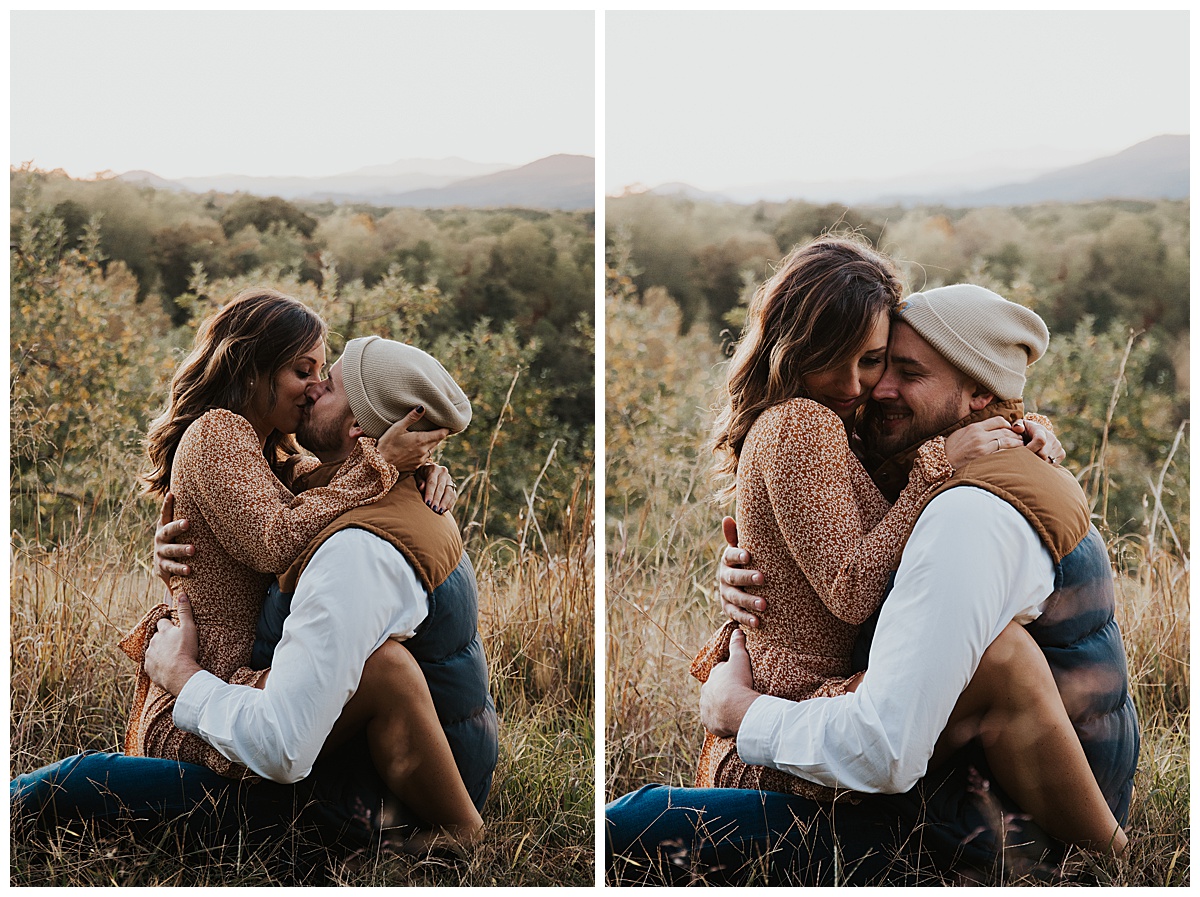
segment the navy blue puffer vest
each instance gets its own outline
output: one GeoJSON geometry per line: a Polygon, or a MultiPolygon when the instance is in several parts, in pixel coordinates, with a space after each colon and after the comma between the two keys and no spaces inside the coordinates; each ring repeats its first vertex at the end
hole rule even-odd
{"type": "MultiPolygon", "coordinates": [[[[254,665],[268,666],[290,604],[291,592],[309,560],[324,541],[343,528],[361,528],[389,542],[412,565],[428,591],[429,613],[412,637],[403,643],[423,669],[443,729],[466,787],[477,808],[482,809],[498,758],[498,723],[490,691],[486,660],[478,628],[478,592],[475,573],[450,515],[438,515],[428,508],[410,478],[402,480],[376,502],[345,513],[318,535],[269,593],[260,619],[254,654],[254,665]]],[[[350,829],[375,830],[381,825],[419,824],[420,815],[392,803],[385,814],[374,811],[388,796],[360,744],[356,760],[347,755],[335,764],[319,762],[311,775],[319,797],[330,806],[330,817],[343,820],[350,829]]],[[[310,474],[305,485],[310,487],[320,483],[310,474]]],[[[327,472],[318,467],[318,477],[327,472]]]]}
{"type": "Polygon", "coordinates": [[[1116,819],[1126,822],[1140,745],[1137,715],[1129,690],[1126,656],[1116,619],[1112,570],[1104,542],[1091,524],[1087,500],[1073,477],[1066,471],[1046,463],[1028,451],[998,452],[964,465],[939,491],[969,484],[993,493],[1020,511],[1042,539],[1055,563],[1055,584],[1040,617],[1026,627],[1045,655],[1065,705],[1101,789],[1116,819]]]}
{"type": "Polygon", "coordinates": [[[1094,774],[1115,818],[1126,824],[1140,746],[1140,734],[1136,712],[1128,687],[1128,674],[1120,630],[1114,618],[1114,596],[1112,574],[1106,548],[1097,530],[1090,526],[1087,536],[1055,566],[1055,589],[1042,615],[1026,627],[1044,653],[1094,774]]]}
{"type": "Polygon", "coordinates": [[[405,645],[417,660],[425,674],[439,717],[468,791],[477,807],[481,809],[488,792],[498,757],[498,731],[496,710],[488,689],[488,671],[482,644],[477,630],[478,596],[475,572],[466,553],[449,578],[431,592],[429,615],[405,645]]]}
{"type": "MultiPolygon", "coordinates": [[[[1007,501],[1022,514],[1038,534],[1054,558],[1055,588],[1046,601],[1042,615],[1026,627],[1045,655],[1089,763],[1110,809],[1123,826],[1127,821],[1140,744],[1137,714],[1129,691],[1126,656],[1116,620],[1112,570],[1105,545],[1090,521],[1086,498],[1070,474],[1037,458],[1031,451],[1013,450],[998,452],[964,465],[939,491],[966,485],[984,489],[1007,501]]],[[[1029,846],[1044,849],[1049,840],[1031,824],[1004,839],[989,819],[998,807],[1010,813],[1017,809],[990,779],[981,747],[974,743],[922,780],[911,794],[920,802],[932,848],[942,847],[980,863],[997,856],[1008,846],[1028,835],[1029,846]]],[[[855,661],[864,661],[874,627],[874,619],[862,629],[855,661]]]]}

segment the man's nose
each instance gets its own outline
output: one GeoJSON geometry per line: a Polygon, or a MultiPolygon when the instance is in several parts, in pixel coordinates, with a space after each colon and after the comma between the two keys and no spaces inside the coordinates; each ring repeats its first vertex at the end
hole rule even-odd
{"type": "Polygon", "coordinates": [[[871,398],[877,401],[884,401],[888,399],[895,398],[897,394],[895,383],[895,377],[889,370],[885,370],[885,372],[872,391],[871,398]]]}

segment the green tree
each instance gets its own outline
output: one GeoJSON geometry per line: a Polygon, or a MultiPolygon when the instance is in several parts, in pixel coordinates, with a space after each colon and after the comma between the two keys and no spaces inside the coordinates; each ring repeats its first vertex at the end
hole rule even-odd
{"type": "Polygon", "coordinates": [[[175,298],[186,292],[195,266],[202,265],[210,274],[222,276],[229,272],[225,255],[226,241],[224,233],[216,222],[202,218],[158,229],[153,235],[151,257],[159,273],[158,286],[164,309],[171,313],[174,324],[184,323],[183,313],[174,303],[175,298]]]}
{"type": "Polygon", "coordinates": [[[877,239],[883,228],[880,224],[861,212],[837,203],[818,205],[797,201],[786,203],[772,233],[781,254],[785,254],[798,244],[802,244],[830,231],[840,229],[861,230],[872,240],[877,239]]]}
{"type": "Polygon", "coordinates": [[[229,237],[225,254],[231,271],[247,272],[259,269],[271,269],[288,273],[297,272],[305,280],[316,280],[319,275],[319,261],[310,241],[292,227],[278,222],[271,222],[265,231],[260,231],[249,224],[229,237]]]}
{"type": "MultiPolygon", "coordinates": [[[[704,473],[712,465],[704,447],[710,435],[712,405],[722,376],[719,351],[702,330],[679,336],[680,311],[663,288],[655,288],[639,298],[631,259],[620,240],[610,253],[606,273],[606,368],[605,375],[606,519],[611,522],[633,519],[633,512],[645,506],[674,509],[711,492],[704,473]]],[[[649,531],[625,536],[651,545],[663,534],[649,531]]],[[[647,516],[646,520],[671,520],[669,513],[647,516]]]]}
{"type": "Polygon", "coordinates": [[[1084,317],[1071,332],[1053,336],[1046,359],[1031,366],[1025,394],[1028,406],[1050,416],[1067,454],[1066,466],[1074,472],[1092,499],[1094,512],[1113,533],[1146,533],[1159,504],[1186,551],[1189,537],[1189,505],[1187,431],[1183,429],[1184,444],[1172,454],[1176,435],[1186,424],[1187,405],[1174,397],[1165,380],[1169,373],[1155,366],[1158,347],[1155,338],[1134,332],[1119,324],[1097,332],[1093,319],[1084,317]],[[1157,496],[1160,476],[1164,486],[1157,496]]]}
{"type": "Polygon", "coordinates": [[[440,338],[432,350],[472,398],[473,418],[468,431],[447,441],[443,461],[453,470],[472,472],[461,484],[466,504],[460,518],[469,521],[468,536],[492,535],[518,538],[537,522],[544,533],[558,531],[576,481],[591,468],[594,427],[578,430],[565,427],[550,409],[558,388],[548,373],[532,367],[540,347],[536,341],[522,342],[511,322],[494,331],[486,319],[479,320],[470,332],[440,338]]]}
{"type": "MultiPolygon", "coordinates": [[[[48,544],[92,517],[109,518],[119,526],[136,490],[129,459],[140,456],[139,444],[149,416],[158,406],[173,364],[169,356],[168,319],[154,305],[137,303],[137,283],[123,263],[101,268],[96,227],[89,227],[82,249],[65,249],[62,221],[28,217],[10,254],[10,433],[12,456],[11,481],[13,527],[25,536],[48,544]]],[[[142,530],[137,508],[128,524],[142,530]]]]}
{"type": "Polygon", "coordinates": [[[719,244],[711,244],[699,249],[697,275],[707,310],[707,314],[714,337],[719,339],[731,312],[741,300],[747,278],[762,280],[769,274],[769,264],[778,258],[778,248],[774,240],[765,234],[752,234],[745,237],[732,237],[719,244]]]}
{"type": "Polygon", "coordinates": [[[230,237],[248,226],[264,234],[275,224],[290,228],[307,239],[312,237],[319,221],[291,203],[279,197],[260,197],[247,194],[239,194],[220,216],[219,222],[226,236],[230,237]]]}

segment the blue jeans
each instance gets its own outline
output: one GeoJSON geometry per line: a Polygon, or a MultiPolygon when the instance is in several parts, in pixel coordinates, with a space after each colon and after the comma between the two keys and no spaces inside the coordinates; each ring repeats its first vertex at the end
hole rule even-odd
{"type": "Polygon", "coordinates": [[[875,883],[888,875],[897,846],[912,829],[912,821],[905,821],[904,807],[886,808],[886,802],[821,804],[796,795],[740,789],[674,788],[650,784],[607,805],[605,815],[607,884],[785,884],[822,885],[875,883]]]}
{"type": "MultiPolygon", "coordinates": [[[[383,824],[377,798],[381,790],[364,739],[353,739],[328,758],[322,758],[306,780],[291,786],[258,779],[239,781],[226,778],[204,767],[172,760],[94,752],[76,755],[14,778],[10,783],[11,818],[14,830],[34,834],[67,826],[73,830],[86,829],[100,835],[124,833],[144,835],[170,829],[177,832],[191,845],[208,848],[278,846],[299,856],[319,846],[353,851],[377,840],[383,824]]],[[[404,828],[413,824],[401,807],[392,809],[388,824],[404,828]]]]}
{"type": "Polygon", "coordinates": [[[1063,846],[1045,835],[992,781],[981,747],[972,743],[907,793],[859,795],[856,802],[819,803],[794,795],[738,789],[673,788],[651,785],[615,800],[606,807],[606,865],[610,884],[705,882],[711,884],[939,884],[945,874],[985,882],[1011,874],[1054,878],[1061,862],[1063,846]]]}
{"type": "Polygon", "coordinates": [[[90,752],[76,755],[15,778],[9,783],[13,826],[28,832],[53,830],[58,827],[89,828],[98,834],[110,834],[118,831],[145,834],[174,826],[198,843],[212,845],[239,840],[269,843],[284,835],[313,808],[298,788],[265,781],[244,782],[231,780],[201,766],[164,759],[126,756],[118,753],[90,752]]]}

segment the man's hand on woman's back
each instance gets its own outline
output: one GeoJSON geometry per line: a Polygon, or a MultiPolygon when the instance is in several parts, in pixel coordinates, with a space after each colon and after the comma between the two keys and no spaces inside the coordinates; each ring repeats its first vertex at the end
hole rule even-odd
{"type": "Polygon", "coordinates": [[[718,585],[723,611],[729,618],[743,626],[754,629],[759,625],[759,619],[756,614],[766,610],[766,601],[762,598],[742,591],[745,587],[762,585],[765,579],[760,571],[745,568],[751,561],[749,552],[738,547],[738,536],[735,519],[726,516],[722,522],[722,532],[729,546],[724,551],[718,569],[718,585]]]}
{"type": "Polygon", "coordinates": [[[192,544],[174,542],[188,529],[188,519],[173,520],[174,506],[174,496],[169,491],[164,498],[154,541],[154,571],[170,587],[171,576],[189,576],[191,572],[190,567],[182,560],[194,556],[195,548],[192,544]]]}
{"type": "Polygon", "coordinates": [[[193,675],[201,670],[198,660],[198,636],[187,595],[181,592],[177,600],[178,625],[164,617],[157,623],[157,630],[147,645],[144,663],[145,671],[152,681],[177,698],[184,686],[193,675]]]}

